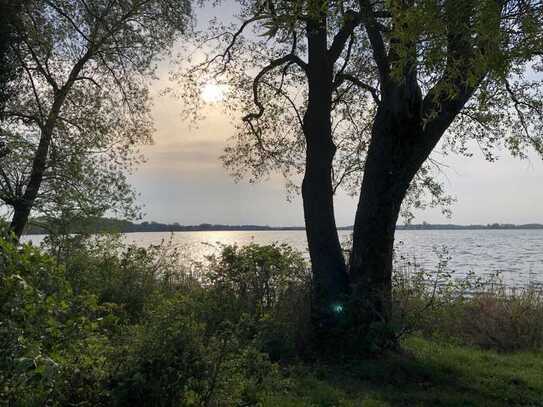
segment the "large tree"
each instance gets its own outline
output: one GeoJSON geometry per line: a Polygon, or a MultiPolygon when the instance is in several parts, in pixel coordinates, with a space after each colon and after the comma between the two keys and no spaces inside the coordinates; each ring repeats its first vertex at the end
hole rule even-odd
{"type": "Polygon", "coordinates": [[[13,24],[18,41],[10,43],[10,52],[22,73],[16,80],[17,93],[6,102],[1,128],[7,149],[0,162],[0,199],[14,210],[10,227],[17,237],[21,235],[32,210],[59,209],[103,211],[120,202],[126,204],[130,197],[123,171],[136,159],[137,145],[150,140],[152,129],[149,112],[148,82],[154,71],[157,56],[168,49],[187,25],[190,9],[187,0],[99,0],[88,2],[84,0],[29,0],[22,3],[18,18],[13,24]]]}
{"type": "Polygon", "coordinates": [[[318,323],[342,309],[341,301],[350,302],[350,326],[365,336],[373,327],[388,323],[391,315],[391,282],[394,230],[403,203],[420,204],[419,194],[426,188],[431,192],[431,203],[448,202],[441,187],[431,176],[432,152],[440,142],[445,150],[471,155],[474,140],[490,160],[494,148],[502,145],[521,158],[529,147],[543,154],[542,131],[543,106],[541,64],[543,49],[543,5],[540,1],[510,0],[271,1],[241,1],[241,24],[233,31],[217,26],[210,37],[218,41],[222,51],[198,64],[195,72],[205,68],[211,78],[233,83],[230,96],[238,101],[227,106],[248,112],[225,156],[226,163],[239,175],[248,170],[255,177],[273,170],[304,172],[302,191],[309,246],[315,283],[314,302],[318,323]],[[348,272],[344,265],[335,228],[332,195],[338,182],[348,180],[347,185],[353,187],[358,183],[359,200],[348,272]],[[244,37],[242,33],[252,26],[256,29],[244,37]]]}
{"type": "Polygon", "coordinates": [[[543,113],[541,58],[543,47],[543,3],[535,1],[499,0],[431,0],[380,2],[360,1],[360,16],[372,54],[371,63],[376,69],[380,92],[380,100],[374,117],[354,227],[352,254],[350,258],[350,277],[355,299],[362,309],[360,320],[362,326],[368,326],[375,322],[388,321],[391,313],[391,281],[394,232],[401,204],[415,176],[441,140],[464,151],[468,140],[477,140],[490,159],[493,146],[501,144],[510,149],[513,154],[521,155],[528,147],[543,155],[542,133],[543,113]]]}
{"type": "MultiPolygon", "coordinates": [[[[235,28],[216,24],[201,40],[207,44],[208,58],[190,68],[187,74],[184,70],[182,79],[197,88],[209,80],[227,81],[232,85],[228,97],[235,99],[229,106],[244,111],[243,123],[239,128],[239,144],[225,159],[233,170],[251,167],[255,176],[259,176],[271,169],[279,169],[286,173],[303,168],[304,174],[301,190],[303,198],[306,230],[314,280],[313,307],[313,322],[318,331],[326,332],[335,321],[333,307],[349,294],[347,269],[338,236],[333,207],[334,179],[331,169],[337,146],[334,139],[333,114],[339,103],[334,97],[341,66],[350,64],[351,34],[355,26],[352,17],[327,8],[325,0],[310,2],[270,1],[242,2],[241,25],[235,28]],[[256,35],[264,36],[266,41],[245,36],[254,27],[256,35]]],[[[194,103],[195,91],[186,93],[187,99],[194,103]]],[[[336,127],[336,139],[342,133],[336,127]]]]}
{"type": "MultiPolygon", "coordinates": [[[[253,180],[277,169],[295,182],[298,174],[303,173],[301,189],[314,284],[312,314],[317,340],[322,343],[333,342],[333,332],[343,316],[352,287],[337,233],[333,205],[333,194],[341,185],[351,192],[358,191],[368,145],[371,137],[372,118],[380,101],[380,92],[375,68],[369,61],[371,57],[357,2],[297,1],[242,1],[239,26],[229,27],[217,24],[201,38],[195,54],[200,60],[182,73],[184,97],[192,103],[198,100],[198,88],[210,81],[230,83],[226,105],[238,120],[240,111],[243,117],[232,145],[227,148],[224,161],[236,176],[240,176],[249,171],[253,180]],[[208,52],[202,57],[202,49],[208,52]]],[[[450,200],[432,177],[429,165],[425,163],[411,184],[411,204],[424,207],[421,192],[430,191],[430,204],[449,204],[450,200]]],[[[379,12],[379,16],[386,17],[389,13],[379,12]]]]}

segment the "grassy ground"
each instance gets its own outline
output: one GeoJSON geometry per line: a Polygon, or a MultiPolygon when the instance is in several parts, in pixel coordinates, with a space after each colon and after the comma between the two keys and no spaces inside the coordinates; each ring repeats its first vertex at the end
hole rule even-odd
{"type": "Polygon", "coordinates": [[[471,348],[433,342],[414,337],[405,341],[404,346],[407,354],[400,356],[390,356],[382,360],[363,361],[340,366],[297,367],[290,371],[291,385],[288,393],[271,395],[265,405],[272,406],[362,406],[366,407],[387,406],[543,406],[543,354],[529,353],[503,354],[471,348]]]}

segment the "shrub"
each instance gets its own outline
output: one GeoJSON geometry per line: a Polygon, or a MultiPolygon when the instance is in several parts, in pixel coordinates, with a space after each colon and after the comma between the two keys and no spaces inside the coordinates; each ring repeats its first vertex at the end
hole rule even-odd
{"type": "Polygon", "coordinates": [[[273,360],[293,356],[303,350],[308,335],[309,325],[310,293],[310,276],[307,264],[302,255],[286,245],[275,244],[262,246],[251,244],[243,247],[225,246],[220,256],[209,257],[209,271],[207,275],[208,289],[211,302],[215,304],[214,324],[227,320],[235,324],[242,324],[245,328],[247,337],[256,339],[259,349],[269,354],[273,360]]]}
{"type": "Polygon", "coordinates": [[[184,395],[194,392],[196,394],[202,393],[202,383],[209,368],[207,364],[205,347],[203,339],[203,326],[197,322],[191,314],[184,299],[175,301],[171,299],[147,314],[148,320],[144,325],[132,327],[129,332],[128,343],[119,358],[120,366],[112,381],[113,397],[116,403],[123,406],[136,405],[171,406],[179,405],[184,395]]]}
{"type": "MultiPolygon", "coordinates": [[[[244,317],[218,319],[208,317],[220,309],[220,289],[203,289],[180,268],[172,246],[162,245],[140,250],[132,246],[124,247],[117,239],[101,238],[91,242],[74,239],[68,246],[65,239],[62,253],[51,256],[29,245],[16,246],[8,241],[0,240],[0,404],[20,406],[46,405],[57,406],[86,404],[98,406],[115,404],[120,406],[147,405],[165,406],[258,404],[272,388],[283,385],[276,366],[254,346],[258,341],[255,335],[247,335],[246,327],[255,323],[245,323],[244,317]]],[[[265,312],[278,308],[278,302],[265,312]]]]}
{"type": "Polygon", "coordinates": [[[121,406],[146,405],[161,406],[210,405],[247,405],[257,404],[261,390],[278,378],[276,367],[270,363],[264,355],[250,347],[241,345],[235,332],[226,323],[222,330],[208,336],[205,328],[195,312],[197,308],[188,297],[180,295],[169,299],[158,305],[146,315],[147,322],[130,330],[130,339],[124,351],[119,354],[120,366],[112,381],[112,391],[115,404],[121,406]]]}
{"type": "Polygon", "coordinates": [[[278,305],[292,290],[308,284],[309,278],[307,265],[301,254],[295,251],[287,245],[279,245],[275,244],[263,246],[255,244],[250,244],[242,247],[234,246],[225,246],[219,257],[210,256],[210,270],[207,276],[213,286],[236,297],[238,304],[248,313],[258,315],[274,310],[278,305]]]}
{"type": "Polygon", "coordinates": [[[30,245],[16,246],[9,240],[0,240],[0,399],[11,405],[65,405],[83,400],[99,404],[104,394],[102,383],[107,367],[107,354],[110,349],[109,341],[105,333],[105,325],[111,323],[109,309],[98,305],[93,295],[75,296],[64,274],[64,270],[51,258],[30,245]]]}
{"type": "MultiPolygon", "coordinates": [[[[116,313],[124,323],[136,323],[141,319],[146,304],[152,300],[155,295],[168,295],[183,287],[188,286],[191,282],[181,263],[179,249],[167,242],[145,248],[124,244],[121,234],[104,234],[90,238],[84,236],[80,238],[74,237],[69,241],[63,240],[62,257],[58,260],[65,265],[67,278],[77,294],[90,293],[96,295],[100,303],[114,304],[116,313]]],[[[53,246],[48,249],[54,253],[58,253],[53,246]]]]}

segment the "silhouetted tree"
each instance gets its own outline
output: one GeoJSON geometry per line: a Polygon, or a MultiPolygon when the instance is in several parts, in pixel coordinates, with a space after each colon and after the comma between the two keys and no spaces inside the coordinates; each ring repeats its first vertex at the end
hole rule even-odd
{"type": "MultiPolygon", "coordinates": [[[[386,325],[390,321],[392,257],[395,227],[403,205],[424,206],[421,197],[422,191],[430,191],[430,204],[450,203],[441,186],[432,176],[430,155],[440,140],[446,150],[471,155],[471,139],[478,143],[488,159],[493,160],[493,148],[502,144],[519,157],[530,146],[542,154],[541,121],[543,114],[541,93],[542,5],[539,1],[498,0],[283,1],[240,1],[242,22],[236,29],[216,25],[205,43],[215,40],[221,52],[212,52],[189,71],[188,79],[196,83],[212,80],[232,84],[227,109],[245,111],[243,123],[225,155],[225,163],[239,176],[248,170],[253,179],[277,169],[287,175],[303,172],[302,195],[315,286],[313,311],[317,328],[334,326],[343,317],[344,310],[351,309],[351,332],[365,335],[375,327],[386,325]],[[335,187],[342,182],[360,194],[348,272],[343,261],[335,228],[333,198],[335,187]],[[254,31],[243,36],[250,26],[254,31]],[[209,75],[196,77],[203,71],[209,75]]],[[[193,96],[197,86],[184,94],[193,96]]]]}

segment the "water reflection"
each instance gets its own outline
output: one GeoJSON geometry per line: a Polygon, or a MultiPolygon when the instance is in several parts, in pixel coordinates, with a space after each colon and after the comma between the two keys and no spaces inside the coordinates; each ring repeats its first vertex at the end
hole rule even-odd
{"type": "MultiPolygon", "coordinates": [[[[543,230],[401,230],[396,232],[396,249],[406,258],[419,264],[426,269],[435,269],[438,259],[434,247],[446,247],[451,258],[449,267],[458,277],[472,271],[479,275],[489,276],[501,273],[505,282],[513,286],[524,286],[531,283],[543,283],[543,230]]],[[[245,245],[250,243],[269,244],[274,242],[285,243],[307,255],[307,243],[304,231],[204,231],[206,232],[146,233],[134,233],[125,235],[126,242],[142,246],[170,241],[177,245],[182,246],[192,259],[201,260],[207,255],[218,252],[222,245],[238,244],[245,245]]],[[[342,242],[349,241],[351,231],[338,231],[342,242]]],[[[42,236],[31,236],[24,239],[39,244],[42,236]]]]}

